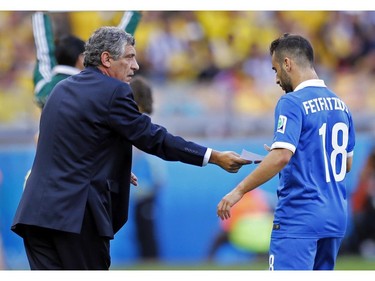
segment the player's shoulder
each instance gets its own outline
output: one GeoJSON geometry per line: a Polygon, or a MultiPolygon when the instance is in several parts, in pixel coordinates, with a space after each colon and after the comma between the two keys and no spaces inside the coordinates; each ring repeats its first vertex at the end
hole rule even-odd
{"type": "Polygon", "coordinates": [[[290,92],[286,94],[284,94],[281,98],[280,96],[279,102],[280,104],[284,104],[286,103],[292,105],[297,105],[301,103],[300,101],[301,97],[298,92],[290,92]]]}

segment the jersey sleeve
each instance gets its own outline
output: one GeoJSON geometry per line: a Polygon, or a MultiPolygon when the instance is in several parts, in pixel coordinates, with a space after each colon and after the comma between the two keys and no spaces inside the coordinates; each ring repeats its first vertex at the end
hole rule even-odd
{"type": "Polygon", "coordinates": [[[299,107],[290,99],[282,97],[279,101],[275,109],[275,116],[274,137],[273,142],[271,146],[271,150],[277,148],[284,148],[289,150],[295,153],[296,148],[298,144],[302,126],[302,113],[299,107]]]}
{"type": "Polygon", "coordinates": [[[349,139],[348,143],[347,152],[348,157],[352,157],[354,153],[354,148],[356,140],[355,139],[355,129],[352,117],[350,114],[349,123],[349,139]]]}
{"type": "Polygon", "coordinates": [[[126,11],[123,15],[123,16],[119,25],[117,26],[123,29],[128,33],[129,33],[134,36],[135,31],[142,16],[140,12],[136,11],[126,11]]]}
{"type": "Polygon", "coordinates": [[[57,64],[56,59],[54,53],[55,52],[54,37],[52,27],[52,23],[50,17],[46,14],[42,12],[36,12],[32,17],[32,23],[34,40],[36,52],[36,64],[34,70],[33,76],[34,86],[34,99],[37,105],[41,107],[43,106],[44,95],[41,91],[44,85],[50,81],[52,77],[52,71],[53,67],[57,64]]]}

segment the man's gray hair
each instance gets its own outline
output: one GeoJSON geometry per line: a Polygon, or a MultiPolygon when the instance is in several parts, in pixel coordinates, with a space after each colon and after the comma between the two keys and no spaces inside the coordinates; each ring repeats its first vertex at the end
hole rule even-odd
{"type": "Polygon", "coordinates": [[[101,54],[106,51],[110,53],[114,60],[118,60],[122,56],[124,55],[126,45],[135,45],[135,39],[131,34],[127,33],[121,28],[108,26],[104,26],[96,30],[91,36],[85,45],[84,58],[84,66],[97,66],[101,65],[101,54]]]}

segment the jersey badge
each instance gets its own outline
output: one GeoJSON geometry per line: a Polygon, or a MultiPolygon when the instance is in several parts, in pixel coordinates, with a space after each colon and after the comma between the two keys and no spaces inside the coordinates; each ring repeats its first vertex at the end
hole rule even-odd
{"type": "Polygon", "coordinates": [[[277,128],[277,132],[284,133],[285,131],[287,121],[287,117],[283,115],[279,115],[278,123],[277,128]]]}

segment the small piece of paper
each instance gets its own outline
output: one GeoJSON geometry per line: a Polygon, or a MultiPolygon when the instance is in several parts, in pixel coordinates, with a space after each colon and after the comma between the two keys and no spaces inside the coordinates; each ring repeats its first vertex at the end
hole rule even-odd
{"type": "Polygon", "coordinates": [[[243,149],[241,154],[241,158],[248,160],[253,161],[254,164],[257,164],[261,162],[264,158],[264,156],[250,152],[244,149],[243,149]]]}

